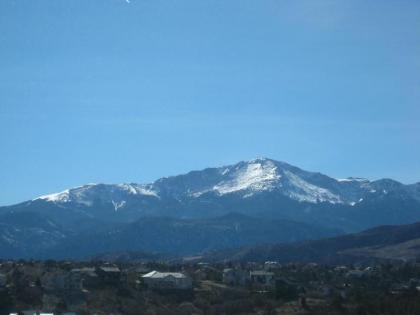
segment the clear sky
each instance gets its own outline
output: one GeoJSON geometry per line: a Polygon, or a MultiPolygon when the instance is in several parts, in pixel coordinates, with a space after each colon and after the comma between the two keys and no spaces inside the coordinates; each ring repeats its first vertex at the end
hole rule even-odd
{"type": "Polygon", "coordinates": [[[359,176],[373,179],[388,177],[407,183],[420,182],[420,1],[416,0],[228,0],[0,0],[0,205],[10,204],[90,182],[149,182],[162,177],[211,166],[218,166],[262,156],[284,161],[308,170],[319,171],[335,177],[359,176]]]}

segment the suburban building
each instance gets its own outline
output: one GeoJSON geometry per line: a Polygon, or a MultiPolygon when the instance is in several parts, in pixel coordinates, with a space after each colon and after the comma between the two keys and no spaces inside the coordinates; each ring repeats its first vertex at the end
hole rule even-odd
{"type": "Polygon", "coordinates": [[[182,273],[176,272],[164,272],[152,271],[142,276],[143,281],[149,288],[158,289],[180,289],[184,290],[192,288],[192,281],[190,277],[182,273]]]}

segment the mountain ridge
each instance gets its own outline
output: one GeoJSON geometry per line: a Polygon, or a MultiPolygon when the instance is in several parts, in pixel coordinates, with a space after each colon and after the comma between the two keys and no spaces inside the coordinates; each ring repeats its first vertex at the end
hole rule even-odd
{"type": "Polygon", "coordinates": [[[244,247],[243,248],[209,253],[204,258],[208,260],[221,261],[225,260],[236,261],[267,261],[274,260],[282,263],[297,262],[306,262],[329,263],[333,264],[380,260],[416,261],[420,258],[420,222],[404,225],[393,225],[379,226],[362,232],[316,240],[311,240],[287,244],[268,244],[244,247]]]}
{"type": "MultiPolygon", "coordinates": [[[[187,230],[174,230],[176,224],[185,226],[188,221],[193,219],[195,226],[207,231],[202,237],[202,247],[198,243],[190,246],[185,242],[185,252],[189,254],[211,248],[217,231],[211,220],[219,220],[230,213],[235,213],[264,222],[261,227],[270,227],[273,233],[264,237],[257,233],[248,242],[270,243],[278,241],[289,241],[309,234],[298,232],[311,230],[310,226],[323,228],[316,233],[310,234],[310,238],[322,237],[324,232],[349,233],[385,224],[404,224],[420,221],[420,184],[405,185],[390,179],[373,181],[357,178],[335,179],[318,172],[309,172],[287,163],[264,158],[260,158],[231,165],[195,171],[180,175],[161,178],[149,184],[90,184],[68,189],[60,193],[49,194],[11,206],[0,207],[0,225],[8,220],[10,226],[0,229],[0,248],[12,250],[15,242],[28,241],[21,246],[27,250],[22,255],[40,255],[41,249],[37,252],[31,251],[30,236],[46,244],[45,250],[71,242],[79,235],[93,235],[100,230],[102,239],[111,241],[105,233],[118,230],[121,239],[129,239],[128,235],[139,235],[136,231],[148,230],[149,226],[135,223],[150,219],[151,228],[161,229],[162,236],[161,244],[170,243],[172,239],[183,238],[187,230]],[[51,243],[41,236],[51,233],[45,225],[30,219],[32,214],[39,215],[39,221],[53,222],[58,229],[51,243]],[[288,225],[280,225],[290,233],[290,237],[275,231],[269,221],[297,223],[295,231],[288,225]],[[22,240],[18,232],[21,222],[26,215],[33,226],[23,226],[28,237],[22,240]],[[173,218],[173,222],[169,224],[166,218],[173,218]],[[206,222],[207,227],[200,222],[206,222]]],[[[225,247],[246,245],[234,237],[222,239],[225,247]]],[[[152,247],[159,244],[149,234],[145,234],[145,241],[138,242],[152,247]]],[[[108,252],[107,244],[99,245],[91,243],[85,252],[98,247],[104,252],[108,252]]],[[[114,241],[113,250],[121,249],[114,241]]],[[[144,250],[148,248],[127,248],[131,250],[144,250]]],[[[158,245],[164,250],[169,250],[164,246],[158,245]]]]}
{"type": "MultiPolygon", "coordinates": [[[[294,200],[315,203],[321,202],[340,203],[353,205],[359,201],[361,196],[369,192],[374,192],[384,186],[393,190],[408,187],[414,197],[420,201],[420,183],[406,185],[394,180],[385,178],[373,181],[367,179],[351,177],[343,179],[336,179],[318,172],[305,171],[288,163],[267,158],[259,158],[246,161],[242,161],[235,164],[208,168],[198,171],[191,171],[184,174],[161,178],[151,183],[145,184],[132,183],[112,184],[89,184],[64,190],[63,192],[44,195],[32,200],[44,200],[54,202],[67,202],[72,200],[89,205],[89,201],[77,197],[83,196],[84,192],[102,187],[107,187],[110,193],[125,193],[135,195],[150,196],[158,198],[169,195],[174,198],[184,197],[198,197],[204,194],[213,193],[220,195],[243,192],[246,198],[253,192],[259,192],[269,190],[280,189],[280,192],[294,200]],[[175,181],[177,188],[170,187],[175,181]]],[[[115,202],[115,211],[125,205],[115,202]]]]}
{"type": "Polygon", "coordinates": [[[277,241],[287,242],[338,235],[338,231],[292,221],[260,219],[239,214],[232,213],[225,216],[205,219],[181,219],[170,217],[144,217],[134,222],[109,225],[105,226],[99,223],[78,231],[59,226],[54,220],[40,214],[20,212],[0,216],[0,252],[2,258],[81,259],[103,253],[126,251],[152,253],[159,253],[172,256],[189,255],[217,249],[231,248],[239,246],[277,241]]]}
{"type": "Polygon", "coordinates": [[[343,229],[349,232],[371,227],[376,224],[408,223],[420,218],[420,184],[405,185],[390,179],[384,179],[373,181],[358,178],[336,179],[320,173],[306,171],[285,162],[281,162],[266,158],[258,158],[248,161],[242,161],[231,165],[209,168],[180,175],[161,178],[149,184],[89,184],[65,190],[63,192],[46,195],[15,205],[0,207],[0,214],[10,211],[40,211],[45,212],[49,209],[50,215],[57,216],[53,209],[64,209],[75,216],[108,222],[122,222],[129,223],[146,216],[171,216],[181,218],[193,218],[216,217],[232,212],[238,212],[253,216],[268,216],[273,218],[307,222],[314,220],[318,223],[324,222],[335,229],[338,220],[343,222],[343,229]],[[389,199],[394,203],[393,209],[383,210],[388,216],[383,220],[367,220],[373,222],[365,225],[363,220],[353,220],[352,215],[356,218],[363,216],[363,210],[367,208],[376,216],[382,215],[375,205],[381,203],[381,207],[390,208],[382,199],[389,199]],[[402,213],[401,218],[390,218],[398,211],[402,213]],[[398,203],[403,204],[402,212],[398,207],[398,203]]]}

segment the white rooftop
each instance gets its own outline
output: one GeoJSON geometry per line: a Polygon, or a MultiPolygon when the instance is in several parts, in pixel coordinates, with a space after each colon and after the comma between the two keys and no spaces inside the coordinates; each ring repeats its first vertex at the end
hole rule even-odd
{"type": "Polygon", "coordinates": [[[186,277],[183,273],[173,272],[164,272],[152,271],[142,276],[142,278],[148,278],[161,279],[171,276],[175,278],[186,278],[186,277]]]}

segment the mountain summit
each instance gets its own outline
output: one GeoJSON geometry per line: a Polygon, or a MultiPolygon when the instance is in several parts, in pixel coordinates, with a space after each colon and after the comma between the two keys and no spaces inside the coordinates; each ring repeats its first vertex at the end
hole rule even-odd
{"type": "Polygon", "coordinates": [[[211,196],[219,197],[227,195],[235,195],[245,198],[249,198],[257,194],[271,192],[278,194],[299,202],[341,204],[354,205],[370,194],[379,192],[385,194],[392,191],[403,192],[420,201],[419,185],[404,185],[396,181],[385,179],[372,182],[366,179],[350,177],[345,179],[335,179],[317,172],[308,172],[284,162],[281,162],[266,158],[259,158],[248,161],[243,161],[232,165],[189,172],[187,174],[160,179],[150,184],[119,184],[115,185],[97,184],[91,184],[66,190],[60,193],[56,193],[39,197],[34,200],[42,200],[60,204],[75,203],[87,206],[91,206],[96,202],[108,203],[113,205],[115,211],[124,208],[129,200],[135,198],[147,198],[184,200],[188,199],[193,200],[205,196],[211,196]]]}

